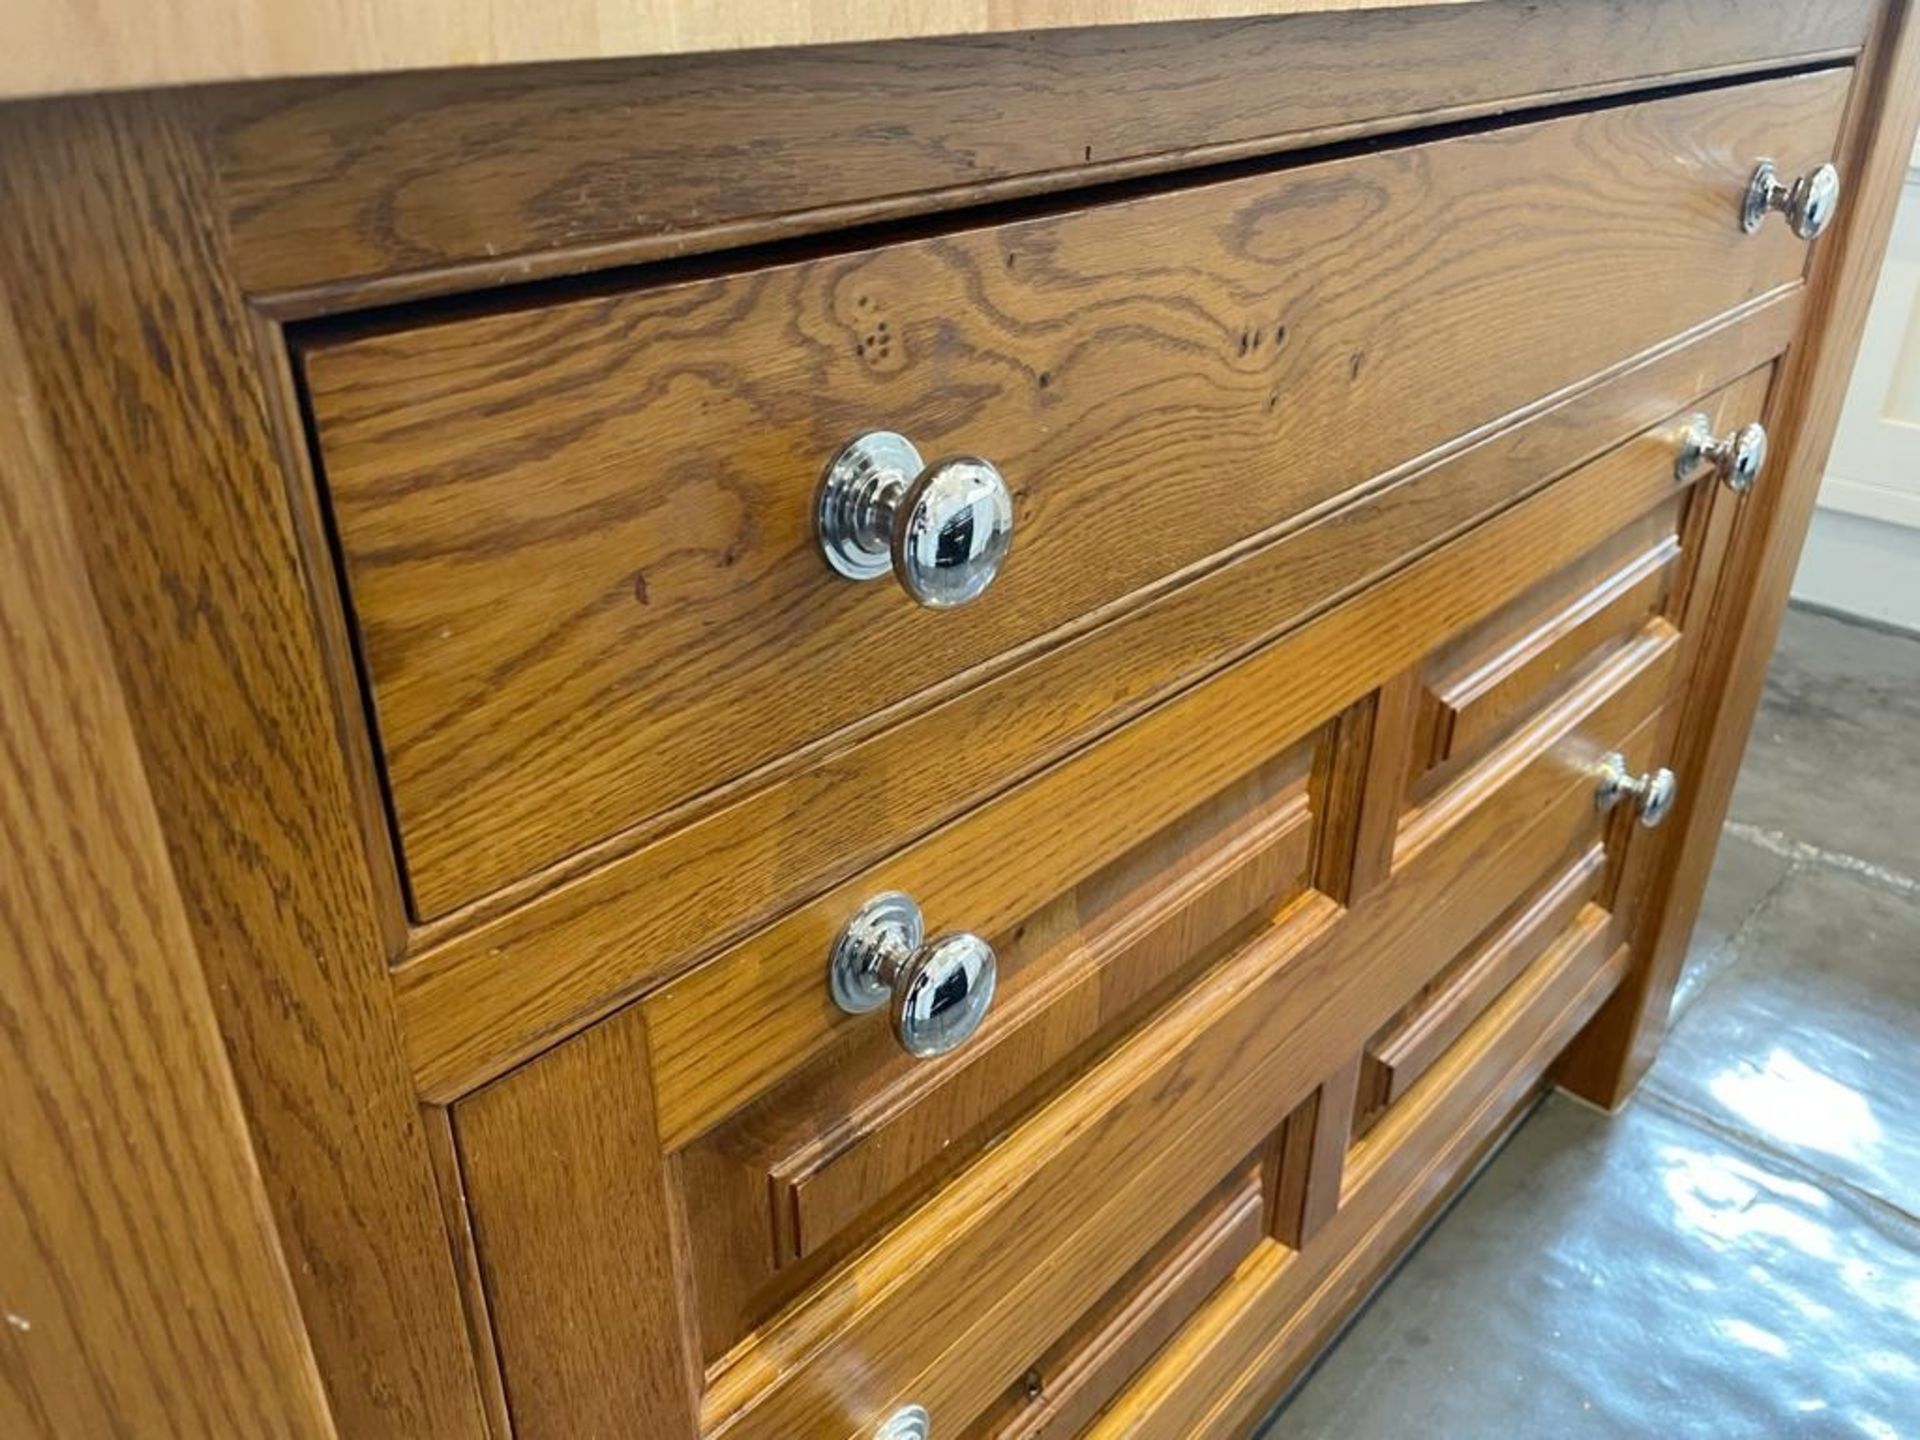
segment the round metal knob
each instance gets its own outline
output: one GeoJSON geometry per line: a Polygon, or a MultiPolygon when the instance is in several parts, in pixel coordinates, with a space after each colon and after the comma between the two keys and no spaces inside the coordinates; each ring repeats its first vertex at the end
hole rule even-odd
{"type": "Polygon", "coordinates": [[[916,1404],[910,1404],[897,1410],[883,1422],[874,1433],[873,1440],[930,1440],[930,1420],[927,1410],[916,1404]]]}
{"type": "Polygon", "coordinates": [[[960,455],[925,464],[918,450],[903,436],[886,430],[861,435],[845,446],[828,465],[819,492],[816,519],[820,545],[831,567],[853,580],[872,580],[891,570],[907,593],[920,605],[949,609],[976,599],[993,581],[1009,553],[1015,521],[1011,492],[999,470],[985,459],[960,455]]]}
{"type": "Polygon", "coordinates": [[[1743,493],[1749,490],[1765,465],[1768,453],[1768,435],[1764,426],[1758,421],[1747,423],[1725,437],[1716,437],[1712,432],[1710,418],[1704,413],[1694,413],[1685,423],[1675,464],[1675,477],[1684,482],[1692,481],[1704,468],[1708,468],[1733,491],[1743,493]]]}
{"type": "Polygon", "coordinates": [[[1623,800],[1631,800],[1636,807],[1639,824],[1648,829],[1657,828],[1668,816],[1677,796],[1677,778],[1670,769],[1660,767],[1636,777],[1629,773],[1624,756],[1617,752],[1611,752],[1603,757],[1596,772],[1596,808],[1604,813],[1610,811],[1623,800]]]}
{"type": "Polygon", "coordinates": [[[963,932],[949,933],[923,943],[924,925],[920,907],[904,893],[887,892],[868,900],[841,930],[830,955],[830,991],[837,1006],[851,1014],[867,1013],[890,1001],[893,1027],[901,1046],[917,1058],[944,1055],[969,1039],[979,1028],[991,1004],[997,979],[997,961],[992,947],[979,936],[963,932]]]}
{"type": "Polygon", "coordinates": [[[1754,171],[1744,200],[1741,217],[1742,229],[1749,234],[1759,229],[1769,211],[1777,211],[1785,216],[1794,234],[1804,240],[1814,240],[1828,227],[1839,204],[1841,184],[1837,169],[1828,162],[1787,184],[1780,179],[1773,161],[1762,160],[1754,171]]]}

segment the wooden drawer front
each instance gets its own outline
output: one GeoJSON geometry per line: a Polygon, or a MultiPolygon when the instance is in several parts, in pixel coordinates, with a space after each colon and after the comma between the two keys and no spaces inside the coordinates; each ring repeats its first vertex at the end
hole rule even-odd
{"type": "MultiPolygon", "coordinates": [[[[820,1010],[827,940],[858,897],[897,882],[862,878],[651,1005],[657,1097],[669,1144],[678,1143],[705,1360],[711,1365],[902,1207],[1070,1080],[1075,1063],[1310,890],[1343,733],[1338,723],[1275,742],[1273,752],[1236,775],[1244,759],[1202,764],[1211,751],[1175,738],[1185,753],[1156,767],[1140,736],[1125,736],[1065,766],[1059,774],[969,817],[886,872],[923,877],[924,895],[945,895],[937,875],[972,876],[938,912],[979,928],[997,949],[1001,977],[991,1013],[978,1036],[936,1064],[913,1059],[898,1044],[884,1013],[856,1019],[820,1010]],[[750,1013],[751,985],[788,972],[780,950],[818,935],[811,983],[750,1013]],[[730,1109],[731,1093],[755,1097],[730,1109]],[[1191,805],[1162,824],[1171,806],[1191,805]]],[[[1258,704],[1258,691],[1231,672],[1216,683],[1220,707],[1258,704]]],[[[1256,722],[1238,727],[1258,747],[1266,727],[1256,722]]],[[[1249,754],[1241,745],[1213,746],[1228,756],[1249,754]]]]}
{"type": "Polygon", "coordinates": [[[1431,781],[1485,752],[1493,742],[1666,612],[1679,565],[1686,496],[1676,498],[1561,574],[1550,577],[1502,612],[1449,645],[1422,670],[1422,712],[1415,758],[1431,781]]]}
{"type": "Polygon", "coordinates": [[[1807,250],[1778,225],[1744,237],[1732,218],[1756,156],[1773,155],[1788,174],[1828,157],[1848,76],[1835,71],[1648,101],[933,238],[356,338],[311,337],[302,362],[414,900],[432,916],[618,830],[653,818],[1263,533],[1411,458],[1799,275],[1807,250]],[[1019,532],[1006,572],[982,600],[955,612],[921,612],[889,585],[853,585],[830,574],[813,539],[813,496],[822,464],[846,438],[875,426],[906,431],[930,454],[977,450],[1001,465],[1015,489],[1019,532]]]}
{"type": "Polygon", "coordinates": [[[1265,1218],[1269,1203],[1259,1166],[1237,1175],[1137,1266],[1013,1385],[1007,1394],[969,1429],[966,1440],[1071,1440],[1232,1274],[1236,1266],[1256,1250],[1265,1234],[1265,1218]]]}
{"type": "Polygon", "coordinates": [[[1403,1099],[1412,1087],[1512,983],[1561,940],[1565,931],[1599,898],[1608,855],[1597,844],[1580,854],[1494,926],[1488,935],[1425,986],[1400,1014],[1369,1042],[1361,1068],[1355,1118],[1356,1133],[1365,1134],[1388,1108],[1403,1099]]]}

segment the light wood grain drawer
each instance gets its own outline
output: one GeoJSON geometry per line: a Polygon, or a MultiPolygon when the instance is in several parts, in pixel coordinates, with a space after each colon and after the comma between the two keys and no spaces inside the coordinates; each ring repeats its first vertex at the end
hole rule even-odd
{"type": "Polygon", "coordinates": [[[1024,647],[1138,597],[1442,444],[1800,275],[1807,251],[1778,224],[1745,237],[1733,219],[1754,159],[1771,154],[1790,172],[1828,158],[1847,76],[1829,72],[1665,98],[838,254],[787,259],[379,333],[310,335],[302,366],[413,900],[434,916],[632,825],[664,825],[873,718],[1028,653],[1024,647]],[[1014,489],[1018,533],[1005,571],[980,600],[952,612],[927,612],[887,585],[852,585],[827,569],[815,540],[813,496],[823,463],[851,435],[877,427],[908,433],[929,455],[972,450],[998,463],[1014,489]]]}
{"type": "Polygon", "coordinates": [[[1264,706],[1265,670],[1240,666],[1208,684],[1179,715],[1151,716],[825,897],[643,1002],[662,1137],[677,1150],[703,1359],[713,1366],[823,1274],[1054,1094],[1154,1006],[1309,894],[1339,841],[1326,824],[1351,785],[1353,731],[1339,713],[1305,729],[1287,710],[1264,706]],[[995,950],[998,985],[980,1032],[944,1058],[915,1059],[887,1015],[847,1016],[827,993],[827,957],[837,930],[873,894],[906,893],[925,905],[930,927],[976,930],[995,950]]]}

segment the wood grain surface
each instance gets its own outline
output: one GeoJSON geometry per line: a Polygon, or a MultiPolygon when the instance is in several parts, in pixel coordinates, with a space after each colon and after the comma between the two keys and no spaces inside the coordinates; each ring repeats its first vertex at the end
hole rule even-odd
{"type": "MultiPolygon", "coordinates": [[[[994,1009],[978,1036],[934,1065],[903,1052],[882,1015],[840,1027],[840,1037],[678,1156],[705,1357],[712,1362],[900,1213],[1065,1085],[1098,1047],[1115,1041],[1153,1007],[1307,890],[1317,835],[1306,780],[1331,733],[1324,727],[1250,769],[1096,871],[987,934],[1000,956],[994,1009]]],[[[1043,882],[1056,865],[1055,827],[1013,830],[1043,882]]]]}
{"type": "Polygon", "coordinates": [[[1779,6],[1771,0],[1661,0],[1657,20],[1612,0],[1487,0],[1476,5],[1212,23],[1065,31],[643,62],[423,74],[208,91],[243,283],[280,310],[304,313],[580,271],[1093,181],[1299,147],[1428,119],[1495,113],[1512,107],[1852,52],[1865,36],[1874,0],[1779,6]],[[778,125],[766,124],[766,95],[780,96],[778,125]]]}
{"type": "Polygon", "coordinates": [[[326,1440],[335,1435],[217,1028],[204,974],[76,535],[76,525],[7,297],[0,298],[0,582],[0,1074],[0,1432],[12,1437],[251,1435],[326,1440]]]}
{"type": "Polygon", "coordinates": [[[1410,458],[1798,275],[1806,248],[1777,225],[1749,238],[1727,220],[1759,153],[1795,171],[1829,154],[1847,76],[1833,72],[1633,105],[957,235],[312,348],[303,362],[417,912],[432,916],[624,827],[656,817],[1284,522],[1410,458]],[[920,611],[889,585],[851,585],[825,567],[812,532],[819,469],[845,439],[877,424],[909,432],[927,453],[984,453],[1008,473],[1021,527],[1013,559],[987,596],[958,612],[920,611]]]}
{"type": "Polygon", "coordinates": [[[1445,1068],[1411,1098],[1391,1143],[1365,1151],[1365,1170],[1311,1252],[1290,1253],[1275,1243],[1258,1253],[1085,1434],[1088,1440],[1239,1440],[1327,1342],[1535,1095],[1551,1060],[1617,986],[1628,969],[1627,950],[1613,945],[1605,912],[1594,907],[1541,963],[1510,990],[1449,1055],[1445,1068]]]}
{"type": "Polygon", "coordinates": [[[1566,572],[1549,577],[1499,615],[1451,643],[1428,667],[1426,734],[1425,761],[1431,767],[1456,762],[1484,748],[1491,739],[1616,644],[1622,643],[1650,618],[1664,613],[1680,561],[1683,508],[1678,502],[1651,515],[1566,572]]]}
{"type": "Polygon", "coordinates": [[[1002,1400],[965,1433],[965,1440],[1069,1440],[1074,1437],[1260,1244],[1265,1201],[1258,1167],[1234,1177],[1150,1254],[1019,1379],[1002,1400]]]}
{"type": "Polygon", "coordinates": [[[277,76],[510,64],[622,55],[670,54],[961,33],[988,33],[1068,25],[1127,24],[1224,16],[1460,4],[1475,0],[1072,0],[925,0],[908,8],[878,0],[791,0],[780,5],[719,6],[686,0],[640,0],[616,6],[576,0],[544,4],[535,15],[504,0],[420,0],[400,8],[349,0],[297,5],[286,0],[228,0],[140,5],[124,0],[99,0],[85,7],[31,0],[14,13],[22,40],[0,64],[0,98],[277,76]]]}
{"type": "Polygon", "coordinates": [[[1302,1250],[1337,1211],[1358,1089],[1360,1057],[1355,1055],[1331,1073],[1291,1115],[1269,1143],[1268,1154],[1271,1171],[1268,1235],[1293,1250],[1302,1250]]]}
{"type": "Polygon", "coordinates": [[[1516,744],[1515,764],[1477,791],[1481,804],[1410,861],[1369,908],[1346,913],[1310,897],[1191,991],[824,1288],[738,1353],[710,1387],[702,1408],[712,1432],[740,1440],[808,1433],[852,1437],[900,1400],[917,1399],[943,1424],[966,1425],[1057,1333],[1057,1325],[1086,1306],[1292,1110],[1322,1075],[1336,1069],[1423,979],[1471,939],[1576,843],[1590,843],[1602,826],[1591,801],[1591,754],[1613,744],[1645,764],[1652,730],[1642,719],[1659,706],[1671,675],[1670,649],[1587,687],[1584,700],[1516,744]]]}
{"type": "Polygon", "coordinates": [[[515,1437],[647,1436],[647,1440],[695,1440],[696,1371],[681,1320],[683,1306],[666,1165],[649,1122],[652,1106],[643,1038],[635,1028],[604,1027],[473,1096],[453,1113],[515,1437]],[[580,1124],[583,1110],[596,1116],[591,1134],[580,1124]]]}
{"type": "Polygon", "coordinates": [[[0,234],[0,270],[20,332],[20,353],[46,419],[46,460],[57,468],[114,662],[306,1332],[337,1428],[358,1440],[473,1434],[483,1423],[474,1366],[417,1102],[399,1048],[381,925],[341,746],[336,701],[322,664],[246,315],[225,266],[207,156],[173,107],[147,97],[18,107],[0,128],[0,181],[12,219],[0,234]]]}
{"type": "MultiPolygon", "coordinates": [[[[1544,502],[1547,519],[1513,518],[1421,567],[1402,634],[1381,629],[1400,603],[1380,594],[1350,613],[1356,656],[1384,653],[1409,666],[1445,637],[1462,594],[1455,575],[1477,575],[1494,588],[1470,603],[1496,606],[1539,577],[1539,566],[1569,563],[1626,519],[1671,495],[1671,416],[1786,343],[1798,310],[1790,293],[1590,386],[1551,400],[1513,427],[1487,436],[1365,499],[867,742],[493,922],[454,939],[396,973],[405,1031],[424,1092],[446,1099],[736,935],[757,908],[804,896],[809,875],[785,835],[810,835],[829,879],[828,857],[867,862],[989,793],[996,777],[1014,778],[1173,692],[1181,684],[1387,574],[1410,552],[1643,432],[1574,489],[1586,498],[1544,502]],[[915,763],[930,748],[967,744],[975,767],[963,775],[915,763]],[[876,794],[887,798],[877,814],[864,802],[876,794]]],[[[1272,663],[1283,677],[1312,662],[1337,675],[1343,651],[1315,644],[1272,663]]],[[[1286,681],[1276,693],[1301,695],[1298,725],[1310,726],[1321,698],[1286,681]]],[[[1361,665],[1347,699],[1357,699],[1383,678],[1361,665]]]]}

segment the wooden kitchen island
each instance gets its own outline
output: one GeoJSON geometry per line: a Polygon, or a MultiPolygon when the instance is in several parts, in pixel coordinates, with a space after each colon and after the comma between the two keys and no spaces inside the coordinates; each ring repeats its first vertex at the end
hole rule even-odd
{"type": "Polygon", "coordinates": [[[1913,0],[1359,3],[789,4],[729,25],[718,7],[220,6],[197,12],[32,3],[0,76],[0,503],[4,1172],[0,1177],[0,1433],[15,1437],[288,1436],[372,1440],[966,1440],[1244,1437],[1544,1087],[1621,1105],[1656,1053],[1871,295],[1920,106],[1913,0]]]}

